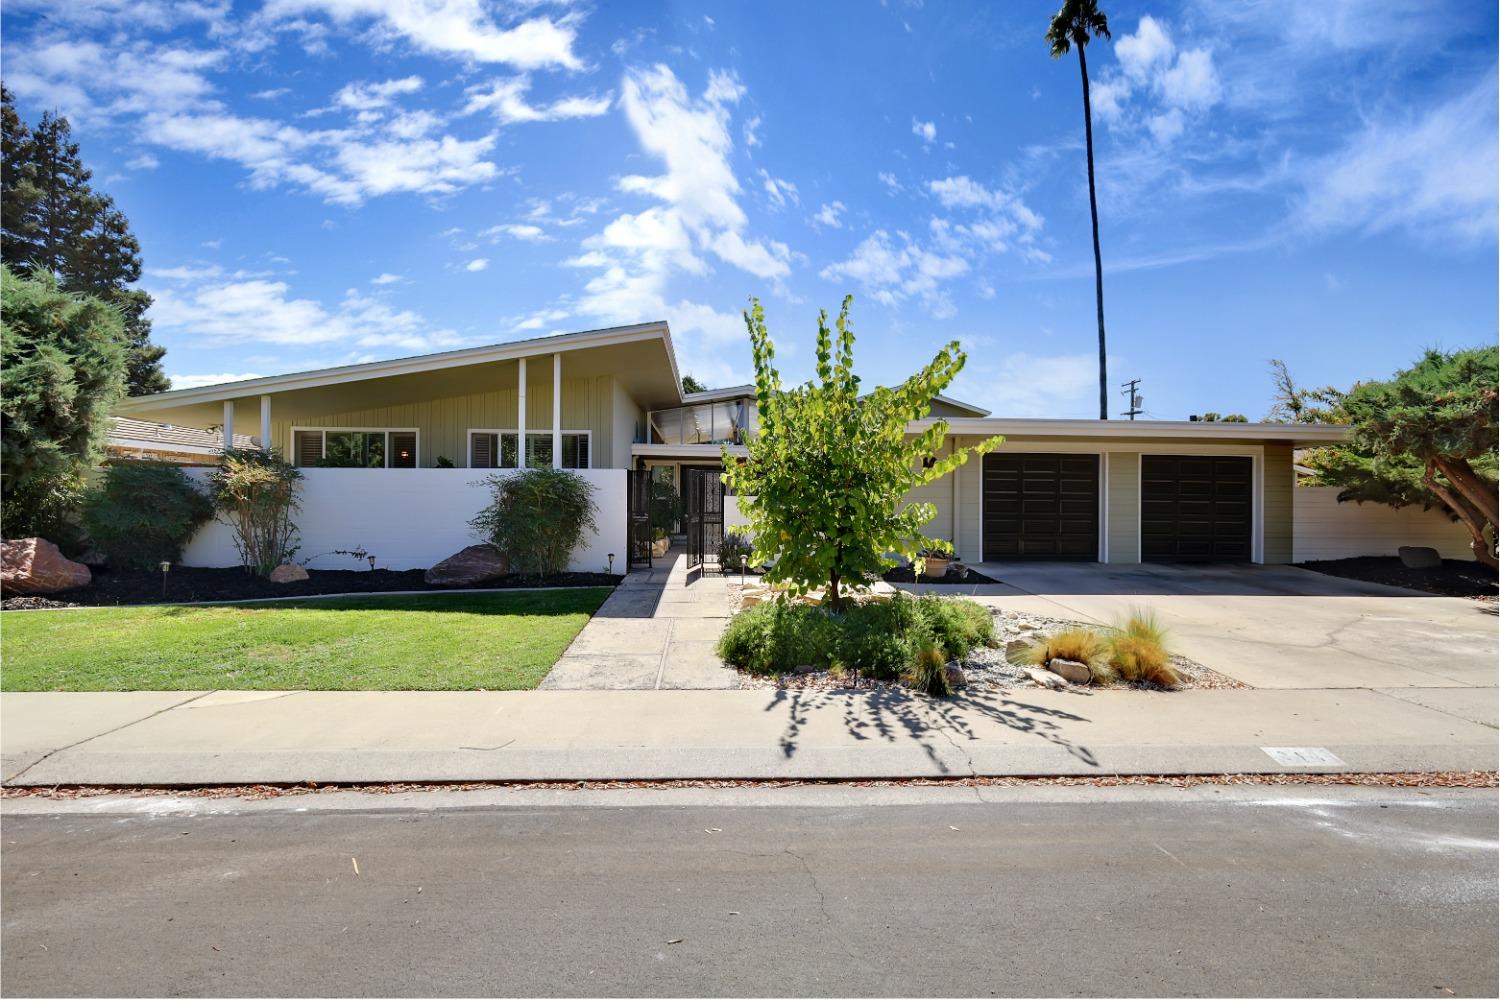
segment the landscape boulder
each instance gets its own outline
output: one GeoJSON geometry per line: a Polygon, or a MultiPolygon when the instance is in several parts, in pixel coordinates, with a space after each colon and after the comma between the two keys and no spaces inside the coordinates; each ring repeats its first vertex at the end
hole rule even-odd
{"type": "Polygon", "coordinates": [[[1060,689],[1066,687],[1067,683],[1062,677],[1047,670],[1035,669],[1026,669],[1025,674],[1038,686],[1054,689],[1060,689]]]}
{"type": "Polygon", "coordinates": [[[1092,672],[1086,664],[1077,661],[1055,658],[1047,664],[1049,670],[1071,683],[1084,686],[1092,681],[1092,672]]]}
{"type": "Polygon", "coordinates": [[[1418,570],[1434,569],[1442,567],[1442,557],[1436,548],[1422,546],[1400,546],[1397,553],[1405,567],[1418,570]]]}
{"type": "Polygon", "coordinates": [[[67,559],[54,544],[44,539],[33,537],[0,541],[0,589],[7,595],[49,594],[87,586],[91,580],[91,573],[87,565],[67,559]]]}
{"type": "Polygon", "coordinates": [[[508,558],[492,544],[483,543],[469,546],[429,568],[423,577],[428,585],[456,587],[472,586],[493,580],[510,572],[508,558]]]}
{"type": "Polygon", "coordinates": [[[967,679],[961,667],[955,662],[949,662],[944,669],[946,678],[950,688],[954,690],[967,686],[967,679]]]}
{"type": "Polygon", "coordinates": [[[303,566],[295,564],[283,564],[276,567],[269,576],[269,580],[274,583],[284,584],[309,580],[309,573],[303,566]]]}

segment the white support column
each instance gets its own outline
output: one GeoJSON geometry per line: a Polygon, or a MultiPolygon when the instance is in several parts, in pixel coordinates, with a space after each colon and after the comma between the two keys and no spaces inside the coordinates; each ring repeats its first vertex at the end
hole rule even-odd
{"type": "Polygon", "coordinates": [[[234,435],[234,426],[235,408],[233,400],[225,400],[223,404],[223,417],[222,426],[224,449],[227,450],[233,447],[234,435]]]}
{"type": "Polygon", "coordinates": [[[552,424],[552,467],[557,470],[562,468],[561,394],[562,380],[561,375],[562,365],[560,352],[553,355],[552,424]]]}
{"type": "Polygon", "coordinates": [[[526,441],[527,424],[526,419],[527,408],[526,397],[527,369],[527,359],[523,357],[518,360],[518,416],[517,420],[518,436],[517,447],[518,451],[517,458],[518,468],[527,468],[526,441]]]}
{"type": "Polygon", "coordinates": [[[259,444],[262,450],[271,450],[272,444],[271,395],[261,395],[260,400],[260,437],[259,444]]]}

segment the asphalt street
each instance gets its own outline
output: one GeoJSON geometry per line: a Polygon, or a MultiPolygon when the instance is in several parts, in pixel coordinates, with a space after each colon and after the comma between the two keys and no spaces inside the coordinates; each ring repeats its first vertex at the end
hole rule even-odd
{"type": "Polygon", "coordinates": [[[5,996],[514,995],[1270,995],[1495,996],[1497,989],[1497,802],[1495,793],[1262,787],[1248,790],[814,789],[700,792],[429,793],[404,797],[310,796],[249,805],[201,799],[85,800],[61,806],[9,799],[3,821],[3,992],[5,996]]]}

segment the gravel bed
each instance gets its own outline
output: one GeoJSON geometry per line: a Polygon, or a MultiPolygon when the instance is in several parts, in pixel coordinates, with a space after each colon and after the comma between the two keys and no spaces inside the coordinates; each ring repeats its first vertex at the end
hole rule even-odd
{"type": "MultiPolygon", "coordinates": [[[[998,691],[1034,685],[1020,660],[1021,651],[1043,635],[1073,627],[1097,627],[1088,623],[1024,613],[992,607],[998,646],[975,648],[959,663],[970,691],[998,691]]],[[[812,670],[779,676],[765,676],[738,671],[739,689],[862,690],[903,687],[899,682],[877,680],[825,670],[812,670]]],[[[1183,682],[1177,689],[1244,689],[1250,686],[1180,655],[1172,654],[1171,662],[1183,682]]],[[[1094,690],[1118,689],[1164,690],[1158,686],[1141,682],[1117,682],[1109,685],[1089,685],[1094,690]]],[[[730,588],[733,611],[738,612],[738,588],[730,588]]]]}

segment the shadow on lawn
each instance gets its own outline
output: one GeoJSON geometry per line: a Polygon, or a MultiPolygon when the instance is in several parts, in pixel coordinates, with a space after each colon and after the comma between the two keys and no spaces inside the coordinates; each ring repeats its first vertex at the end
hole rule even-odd
{"type": "Polygon", "coordinates": [[[858,741],[877,741],[892,745],[906,740],[920,747],[932,763],[945,775],[952,771],[938,752],[940,741],[966,755],[959,741],[980,739],[970,720],[976,716],[993,721],[1014,731],[1036,737],[1057,746],[1090,767],[1099,766],[1093,751],[1070,740],[1064,733],[1063,722],[1088,723],[1088,718],[1068,711],[1027,703],[1001,694],[973,695],[962,693],[948,699],[931,699],[893,686],[860,691],[776,689],[764,712],[786,711],[787,723],[779,744],[788,760],[798,752],[800,739],[813,711],[835,703],[841,706],[843,726],[858,741]]]}

